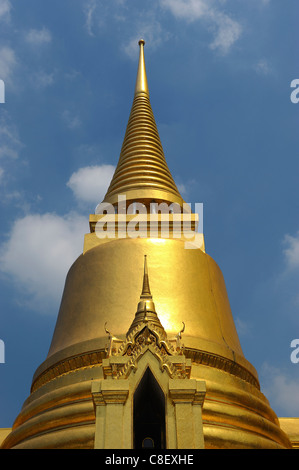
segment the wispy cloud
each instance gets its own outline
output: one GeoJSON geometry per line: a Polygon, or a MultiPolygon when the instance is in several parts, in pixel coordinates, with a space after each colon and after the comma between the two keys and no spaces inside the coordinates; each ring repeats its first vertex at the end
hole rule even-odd
{"type": "Polygon", "coordinates": [[[288,235],[290,234],[285,235],[283,242],[284,247],[283,251],[288,269],[290,269],[299,268],[299,230],[295,236],[288,235]]]}
{"type": "Polygon", "coordinates": [[[270,295],[278,300],[280,307],[279,306],[280,311],[284,311],[284,315],[296,328],[298,324],[299,290],[298,291],[299,283],[299,231],[293,235],[286,234],[281,241],[280,248],[282,262],[273,273],[269,285],[272,291],[270,295]]]}
{"type": "Polygon", "coordinates": [[[185,195],[187,193],[187,189],[185,184],[181,183],[176,185],[178,186],[177,187],[180,193],[185,195]]]}
{"type": "Polygon", "coordinates": [[[72,113],[68,110],[65,110],[62,114],[62,118],[68,128],[72,130],[78,129],[81,125],[82,124],[80,118],[76,115],[72,113]]]}
{"type": "Polygon", "coordinates": [[[231,48],[240,37],[242,32],[242,28],[240,24],[227,15],[215,10],[211,10],[207,17],[211,20],[213,24],[213,28],[215,31],[213,40],[210,45],[211,49],[219,50],[223,54],[227,54],[231,48]]]}
{"type": "MultiPolygon", "coordinates": [[[[110,20],[123,21],[127,21],[128,19],[126,14],[127,6],[126,4],[127,0],[115,0],[108,2],[101,0],[88,0],[84,3],[83,10],[85,17],[85,28],[88,34],[93,37],[96,33],[97,28],[103,26],[107,23],[109,24],[108,17],[110,20]]],[[[129,11],[130,15],[132,14],[132,10],[129,11]]],[[[131,15],[130,18],[132,20],[131,15]]]]}
{"type": "Polygon", "coordinates": [[[0,76],[5,82],[6,83],[11,82],[13,73],[17,64],[17,61],[15,53],[13,49],[7,46],[4,46],[0,48],[0,76]]]}
{"type": "Polygon", "coordinates": [[[239,336],[251,336],[251,333],[252,331],[248,321],[245,321],[239,317],[236,317],[235,319],[235,323],[237,331],[239,336]]]}
{"type": "Polygon", "coordinates": [[[52,40],[52,36],[49,30],[44,27],[45,28],[39,29],[41,30],[36,29],[32,29],[27,32],[25,36],[25,38],[26,42],[32,45],[37,46],[41,46],[41,45],[50,43],[52,40]]]}
{"type": "Polygon", "coordinates": [[[43,70],[39,70],[31,73],[30,80],[34,86],[38,89],[43,89],[52,85],[54,85],[53,84],[55,80],[55,76],[54,72],[47,72],[43,70]]]}
{"type": "Polygon", "coordinates": [[[254,68],[258,74],[265,75],[265,76],[270,74],[271,72],[271,67],[269,63],[266,59],[262,59],[258,61],[254,68]]]}
{"type": "Polygon", "coordinates": [[[0,159],[9,158],[14,158],[14,159],[18,158],[20,149],[22,148],[22,144],[19,138],[18,131],[16,127],[12,122],[7,113],[3,113],[0,119],[0,159]]]}
{"type": "Polygon", "coordinates": [[[11,3],[9,0],[0,0],[0,21],[7,21],[10,19],[11,3]]]}
{"type": "Polygon", "coordinates": [[[160,0],[161,5],[172,13],[177,19],[184,20],[188,22],[203,21],[207,28],[213,32],[213,38],[210,44],[210,49],[217,50],[223,54],[227,54],[233,45],[240,37],[242,33],[242,27],[240,23],[225,13],[220,10],[221,2],[218,6],[216,1],[200,0],[160,0]]]}
{"type": "Polygon", "coordinates": [[[139,20],[136,24],[134,30],[135,30],[134,35],[130,37],[126,42],[125,40],[122,48],[126,55],[135,61],[138,53],[138,42],[141,38],[145,38],[146,42],[150,43],[151,49],[152,50],[156,49],[161,43],[169,39],[170,35],[162,26],[156,19],[147,17],[145,20],[139,20]]]}
{"type": "Polygon", "coordinates": [[[122,45],[122,49],[129,57],[136,56],[136,45],[141,36],[151,43],[151,48],[156,47],[170,37],[170,31],[167,27],[167,15],[172,14],[176,19],[191,23],[201,21],[205,28],[211,31],[212,35],[212,39],[209,45],[212,50],[216,50],[223,54],[227,54],[233,45],[238,40],[242,33],[242,27],[240,23],[223,11],[223,1],[219,0],[160,0],[155,4],[150,5],[146,9],[146,13],[141,14],[140,10],[129,9],[126,2],[119,0],[106,4],[97,0],[90,0],[84,5],[85,25],[87,31],[90,36],[95,36],[97,28],[105,29],[105,25],[113,22],[118,24],[122,23],[122,29],[124,33],[124,39],[122,45]],[[126,25],[130,25],[129,29],[126,25]]]}
{"type": "MultiPolygon", "coordinates": [[[[260,376],[263,382],[263,392],[269,400],[272,407],[279,410],[279,412],[284,414],[284,416],[298,416],[299,412],[299,380],[297,376],[294,376],[287,372],[272,366],[265,362],[262,367],[260,376]]],[[[293,366],[297,368],[297,365],[293,366]]]]}
{"type": "Polygon", "coordinates": [[[289,268],[299,268],[299,230],[295,236],[289,235],[285,235],[283,242],[285,248],[284,249],[284,253],[286,260],[288,269],[289,268]]]}
{"type": "Polygon", "coordinates": [[[94,36],[93,27],[94,19],[94,15],[97,5],[97,4],[96,0],[90,0],[84,5],[85,21],[85,26],[87,31],[90,36],[94,36]]]}

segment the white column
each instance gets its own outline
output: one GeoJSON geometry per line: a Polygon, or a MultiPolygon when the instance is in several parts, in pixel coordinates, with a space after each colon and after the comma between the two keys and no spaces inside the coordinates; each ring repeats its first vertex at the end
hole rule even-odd
{"type": "Polygon", "coordinates": [[[204,399],[206,389],[205,386],[205,382],[192,379],[169,379],[169,393],[175,408],[175,416],[177,447],[179,449],[193,449],[204,448],[204,442],[202,418],[202,406],[204,399]]]}
{"type": "Polygon", "coordinates": [[[123,448],[124,442],[124,424],[123,420],[124,410],[124,404],[125,404],[129,394],[129,385],[127,380],[118,380],[108,379],[106,380],[96,381],[92,383],[92,394],[94,402],[96,415],[95,448],[115,449],[119,449],[123,448]]]}

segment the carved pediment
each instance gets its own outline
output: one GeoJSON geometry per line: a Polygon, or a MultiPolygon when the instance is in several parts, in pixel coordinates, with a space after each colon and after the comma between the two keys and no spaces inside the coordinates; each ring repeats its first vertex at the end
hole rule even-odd
{"type": "Polygon", "coordinates": [[[175,337],[169,340],[167,334],[160,321],[156,312],[150,289],[146,258],[146,255],[144,258],[144,271],[142,291],[136,313],[133,321],[129,329],[125,340],[123,341],[116,337],[108,331],[105,323],[105,330],[108,335],[109,343],[106,349],[107,358],[103,362],[104,377],[121,378],[127,378],[131,371],[137,369],[139,360],[147,351],[151,352],[158,362],[159,366],[162,371],[166,370],[170,377],[175,378],[190,378],[191,360],[187,359],[184,354],[184,347],[182,343],[182,334],[185,329],[185,323],[175,337]]]}
{"type": "Polygon", "coordinates": [[[191,360],[186,359],[182,347],[177,350],[177,337],[169,341],[164,330],[159,330],[149,322],[144,322],[135,327],[135,328],[122,343],[111,344],[109,350],[111,354],[107,359],[103,361],[103,368],[105,377],[120,378],[127,378],[131,372],[137,369],[139,359],[149,350],[157,360],[162,371],[166,370],[170,377],[175,378],[190,378],[191,360]]]}

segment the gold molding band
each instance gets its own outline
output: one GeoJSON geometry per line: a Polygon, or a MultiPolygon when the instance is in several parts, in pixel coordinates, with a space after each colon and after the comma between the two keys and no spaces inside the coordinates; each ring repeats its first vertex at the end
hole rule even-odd
{"type": "MultiPolygon", "coordinates": [[[[107,354],[104,348],[102,349],[70,357],[53,365],[40,374],[33,382],[31,388],[31,394],[41,387],[54,379],[80,369],[93,367],[101,365],[107,354]]],[[[260,390],[259,384],[257,380],[246,368],[231,360],[221,356],[203,351],[194,349],[184,348],[184,356],[191,359],[193,363],[202,365],[218,369],[240,378],[260,390]]]]}
{"type": "Polygon", "coordinates": [[[260,391],[260,385],[258,381],[255,376],[244,367],[237,363],[225,357],[204,351],[195,349],[186,348],[184,351],[185,356],[190,359],[194,363],[203,365],[219,369],[224,371],[230,374],[238,377],[254,386],[260,391]]]}
{"type": "Polygon", "coordinates": [[[35,392],[39,388],[49,382],[58,377],[80,369],[93,367],[95,366],[99,366],[102,364],[102,360],[106,357],[106,353],[105,348],[101,350],[92,351],[75,356],[73,356],[61,361],[50,367],[40,374],[33,382],[31,388],[31,393],[35,392]]]}

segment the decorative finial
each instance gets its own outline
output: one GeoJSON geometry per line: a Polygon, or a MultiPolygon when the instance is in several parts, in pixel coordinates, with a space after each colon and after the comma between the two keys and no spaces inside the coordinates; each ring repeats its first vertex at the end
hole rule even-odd
{"type": "Polygon", "coordinates": [[[144,270],[142,291],[135,316],[135,317],[127,333],[127,337],[138,325],[150,324],[156,329],[164,334],[165,334],[164,329],[157,315],[151,293],[149,283],[149,279],[147,265],[147,257],[148,256],[144,255],[144,270]]]}
{"type": "Polygon", "coordinates": [[[137,76],[135,90],[135,95],[139,93],[144,93],[149,94],[149,92],[146,73],[144,55],[144,49],[145,41],[141,38],[138,43],[140,47],[139,62],[137,76]]]}
{"type": "Polygon", "coordinates": [[[183,328],[179,331],[175,337],[176,345],[176,351],[181,354],[182,354],[184,347],[184,346],[181,341],[182,339],[182,333],[184,332],[185,328],[185,324],[186,323],[182,322],[183,324],[183,328]]]}
{"type": "Polygon", "coordinates": [[[107,352],[107,357],[109,357],[116,354],[117,351],[120,345],[122,344],[123,340],[115,336],[106,328],[107,322],[105,322],[104,328],[106,333],[108,336],[109,343],[108,348],[105,348],[106,354],[107,352]]]}
{"type": "Polygon", "coordinates": [[[140,298],[142,299],[144,298],[151,299],[152,297],[149,284],[148,270],[147,265],[147,255],[144,255],[144,267],[143,286],[141,296],[140,298]]]}

